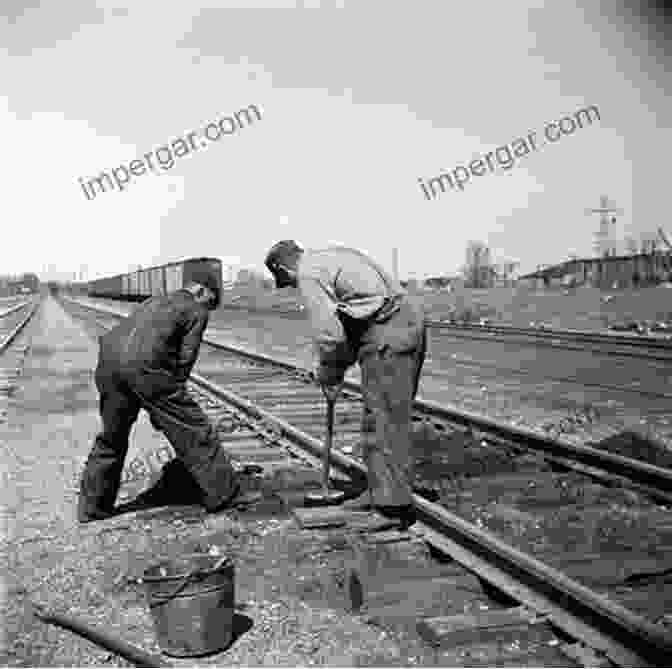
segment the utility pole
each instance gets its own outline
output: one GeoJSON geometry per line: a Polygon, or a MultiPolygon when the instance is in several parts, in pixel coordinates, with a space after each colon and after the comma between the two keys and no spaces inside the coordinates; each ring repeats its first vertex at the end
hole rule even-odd
{"type": "Polygon", "coordinates": [[[588,215],[595,213],[600,214],[600,221],[598,230],[595,234],[594,250],[599,257],[606,257],[616,255],[615,238],[615,233],[616,215],[621,215],[624,210],[609,206],[609,201],[606,195],[602,195],[600,199],[600,208],[588,208],[584,212],[588,215]]]}
{"type": "Polygon", "coordinates": [[[397,282],[399,279],[399,257],[398,248],[394,246],[392,254],[392,267],[393,277],[397,282]]]}

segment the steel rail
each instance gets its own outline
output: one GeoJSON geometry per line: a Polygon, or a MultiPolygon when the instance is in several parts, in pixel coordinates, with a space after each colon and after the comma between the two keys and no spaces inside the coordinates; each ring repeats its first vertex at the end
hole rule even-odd
{"type": "Polygon", "coordinates": [[[672,351],[672,341],[664,338],[645,335],[634,335],[603,332],[595,332],[567,329],[540,329],[491,324],[484,325],[447,323],[430,319],[427,322],[429,326],[437,330],[451,330],[467,332],[497,333],[504,334],[528,336],[540,339],[564,339],[568,341],[584,341],[588,343],[622,345],[643,348],[651,348],[672,351]]]}
{"type": "Polygon", "coordinates": [[[609,342],[587,342],[582,344],[580,339],[568,338],[564,339],[556,337],[547,340],[540,338],[535,341],[527,341],[518,337],[532,338],[532,335],[511,335],[493,332],[479,332],[475,330],[460,332],[456,331],[448,332],[438,332],[430,325],[430,331],[434,331],[435,336],[470,341],[477,341],[501,343],[516,345],[520,347],[528,347],[533,346],[541,348],[549,348],[558,350],[597,354],[603,356],[626,358],[632,358],[655,362],[672,363],[672,347],[668,354],[658,354],[654,352],[649,352],[651,348],[641,344],[642,351],[635,347],[629,350],[622,348],[607,349],[607,346],[620,346],[609,342]]]}
{"type": "MultiPolygon", "coordinates": [[[[13,329],[0,343],[0,353],[4,352],[4,351],[18,335],[30,320],[39,306],[39,302],[33,304],[29,312],[13,329]]],[[[23,303],[20,308],[26,307],[25,306],[30,303],[23,303]]],[[[0,317],[7,315],[8,312],[3,313],[0,317]]],[[[11,310],[13,311],[18,311],[18,308],[11,310]]]]}
{"type": "MultiPolygon", "coordinates": [[[[608,390],[621,393],[632,394],[658,399],[672,399],[672,393],[661,392],[633,387],[583,381],[578,377],[566,377],[544,374],[544,381],[548,381],[580,386],[591,389],[608,390]]],[[[451,356],[450,361],[453,365],[507,373],[514,376],[539,378],[540,373],[521,366],[517,368],[501,366],[488,361],[466,360],[451,356]]],[[[650,357],[633,354],[631,355],[640,359],[650,359],[650,357]]],[[[672,364],[672,356],[666,361],[672,364]]],[[[432,373],[437,376],[437,369],[432,373]]],[[[590,352],[585,348],[583,352],[590,352]]]]}
{"type": "MultiPolygon", "coordinates": [[[[601,651],[622,666],[647,666],[648,661],[657,666],[669,666],[672,661],[672,637],[642,617],[582,585],[559,571],[514,548],[491,534],[460,518],[439,505],[414,494],[413,501],[419,513],[419,530],[432,545],[478,573],[486,580],[503,589],[520,601],[549,616],[552,622],[567,633],[601,651]]],[[[192,373],[191,380],[212,394],[256,419],[275,426],[279,433],[316,458],[323,457],[324,447],[321,442],[253,403],[225,389],[196,373],[192,373]]],[[[330,461],[335,468],[356,479],[366,476],[367,470],[361,463],[338,452],[332,452],[330,461]]],[[[215,346],[263,362],[272,363],[294,372],[306,371],[288,363],[281,362],[262,354],[254,354],[221,344],[215,346]]],[[[418,408],[430,407],[435,416],[443,416],[446,408],[416,399],[418,408]]],[[[538,440],[538,435],[518,429],[517,434],[527,434],[529,439],[538,440]]],[[[359,384],[345,382],[349,390],[359,390],[359,384]]],[[[94,311],[105,311],[104,309],[83,305],[94,311]]],[[[477,417],[492,426],[496,422],[477,417]]],[[[622,462],[629,459],[612,455],[622,462]]]]}
{"type": "Polygon", "coordinates": [[[11,307],[4,311],[0,312],[0,318],[6,317],[30,304],[30,301],[24,301],[11,307]]]}

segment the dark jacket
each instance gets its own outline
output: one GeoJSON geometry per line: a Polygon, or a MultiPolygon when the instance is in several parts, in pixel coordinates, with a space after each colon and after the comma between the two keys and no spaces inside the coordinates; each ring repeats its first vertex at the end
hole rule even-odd
{"type": "Polygon", "coordinates": [[[100,359],[102,364],[116,367],[126,375],[159,372],[170,375],[174,381],[185,383],[197,358],[204,331],[208,324],[209,314],[207,307],[196,302],[192,295],[186,291],[180,290],[169,295],[149,298],[133,311],[126,319],[103,336],[100,341],[100,359]]]}

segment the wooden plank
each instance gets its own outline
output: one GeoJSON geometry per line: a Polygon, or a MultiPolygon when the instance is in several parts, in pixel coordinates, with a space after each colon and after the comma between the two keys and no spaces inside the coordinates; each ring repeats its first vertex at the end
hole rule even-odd
{"type": "Polygon", "coordinates": [[[513,522],[520,522],[530,524],[534,524],[538,519],[538,517],[526,511],[523,511],[513,506],[501,503],[495,503],[489,507],[488,511],[492,512],[493,515],[506,521],[513,522]]]}
{"type": "Polygon", "coordinates": [[[302,530],[323,527],[347,526],[353,533],[375,532],[400,526],[394,521],[389,521],[375,512],[354,511],[338,506],[334,507],[294,508],[293,513],[302,530]]]}
{"type": "Polygon", "coordinates": [[[261,443],[261,437],[257,436],[253,433],[246,430],[245,432],[228,432],[224,429],[217,430],[222,445],[228,449],[230,442],[239,445],[241,441],[243,446],[248,443],[251,445],[256,444],[257,446],[261,443]]]}
{"type": "Polygon", "coordinates": [[[354,536],[348,538],[353,548],[356,562],[353,566],[360,574],[362,579],[370,579],[380,575],[384,577],[383,570],[388,569],[428,567],[432,566],[434,562],[431,556],[426,542],[416,537],[405,541],[395,542],[378,542],[376,537],[354,536]]]}
{"type": "Polygon", "coordinates": [[[304,530],[325,527],[341,527],[346,525],[359,517],[359,520],[368,519],[371,514],[364,512],[356,512],[348,511],[340,507],[326,507],[322,508],[299,508],[293,509],[293,514],[298,523],[300,528],[304,530]]]}
{"type": "Polygon", "coordinates": [[[482,667],[486,669],[493,667],[510,667],[517,669],[524,667],[556,667],[564,669],[582,666],[577,662],[565,655],[557,645],[537,645],[521,650],[511,646],[507,647],[495,642],[488,644],[482,644],[477,647],[459,647],[453,651],[443,650],[439,656],[437,662],[438,666],[451,667],[482,667]]]}
{"type": "Polygon", "coordinates": [[[261,437],[252,438],[248,438],[244,440],[233,440],[229,442],[228,435],[220,436],[220,444],[227,452],[232,451],[256,450],[272,447],[265,446],[261,437]]]}
{"type": "Polygon", "coordinates": [[[607,657],[582,643],[578,642],[571,644],[564,644],[559,648],[563,653],[583,667],[597,668],[600,667],[613,667],[615,666],[607,657]]]}
{"type": "Polygon", "coordinates": [[[387,569],[375,578],[368,581],[365,588],[356,571],[347,569],[346,576],[347,594],[351,610],[356,612],[363,609],[368,615],[377,618],[405,618],[416,621],[419,616],[444,615],[449,611],[462,612],[465,604],[475,599],[484,598],[480,581],[460,568],[448,565],[435,565],[431,567],[396,569],[387,569]],[[460,605],[455,609],[457,601],[460,605]]]}
{"type": "Polygon", "coordinates": [[[377,593],[384,592],[389,584],[415,578],[430,578],[438,574],[430,569],[436,566],[426,543],[415,536],[398,540],[390,541],[387,534],[379,540],[374,536],[352,534],[347,539],[353,550],[353,558],[347,568],[347,580],[350,605],[353,610],[358,610],[377,593]]]}
{"type": "Polygon", "coordinates": [[[524,606],[505,609],[488,611],[477,614],[465,614],[443,617],[427,618],[419,622],[416,627],[421,638],[434,647],[454,647],[459,645],[485,643],[492,641],[502,642],[520,640],[528,640],[532,635],[537,643],[556,638],[548,621],[547,617],[538,615],[524,606]]]}

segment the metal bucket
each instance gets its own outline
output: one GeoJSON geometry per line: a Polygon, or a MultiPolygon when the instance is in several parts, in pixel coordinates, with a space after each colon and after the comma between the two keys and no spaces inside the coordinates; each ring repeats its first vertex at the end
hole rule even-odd
{"type": "Polygon", "coordinates": [[[218,555],[192,554],[173,560],[161,562],[146,569],[144,573],[148,602],[159,644],[167,655],[178,657],[192,657],[209,654],[225,649],[232,641],[234,606],[234,565],[229,559],[218,555]]]}

